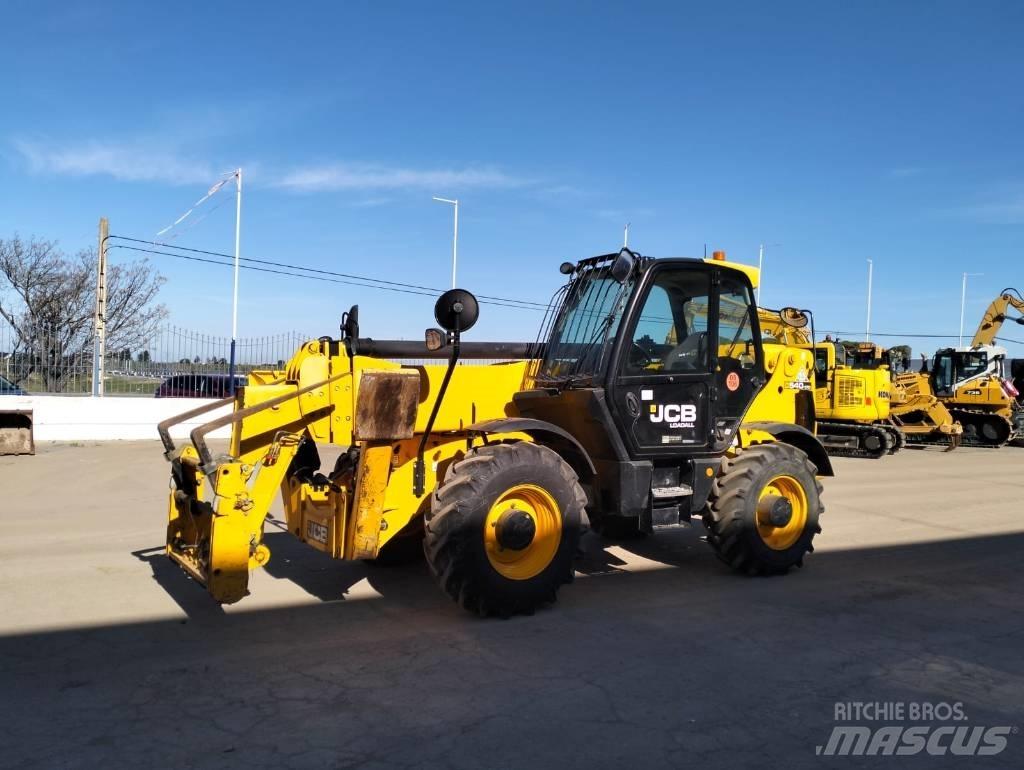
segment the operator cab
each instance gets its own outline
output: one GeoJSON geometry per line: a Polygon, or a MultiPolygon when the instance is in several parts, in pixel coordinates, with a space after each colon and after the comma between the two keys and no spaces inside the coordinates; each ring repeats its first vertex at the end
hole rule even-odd
{"type": "Polygon", "coordinates": [[[990,359],[989,350],[983,349],[960,349],[947,348],[938,351],[935,355],[932,368],[933,389],[939,396],[951,396],[961,384],[987,374],[1001,378],[1003,374],[1003,362],[1006,356],[998,353],[999,348],[992,348],[993,354],[990,359]]]}
{"type": "Polygon", "coordinates": [[[724,450],[734,441],[744,414],[766,381],[764,353],[750,274],[743,267],[702,259],[649,259],[627,250],[589,259],[562,269],[572,277],[553,304],[555,308],[539,333],[544,352],[533,373],[533,388],[516,394],[514,401],[518,414],[556,424],[578,439],[597,467],[602,489],[593,491],[604,509],[621,516],[640,516],[642,529],[690,517],[692,505],[702,506],[724,450]],[[652,519],[651,498],[677,509],[667,517],[652,519]]]}

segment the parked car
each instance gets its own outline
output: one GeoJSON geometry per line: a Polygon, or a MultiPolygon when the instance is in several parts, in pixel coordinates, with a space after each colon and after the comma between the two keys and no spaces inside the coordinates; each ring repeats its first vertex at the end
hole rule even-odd
{"type": "Polygon", "coordinates": [[[21,396],[28,395],[26,391],[19,386],[11,382],[2,376],[0,376],[0,396],[5,395],[19,395],[21,396]]]}
{"type": "MultiPolygon", "coordinates": [[[[224,398],[230,395],[230,375],[208,374],[186,374],[172,376],[164,380],[155,392],[155,398],[224,398]]],[[[235,376],[235,387],[239,388],[245,386],[246,380],[245,376],[235,376]]]]}

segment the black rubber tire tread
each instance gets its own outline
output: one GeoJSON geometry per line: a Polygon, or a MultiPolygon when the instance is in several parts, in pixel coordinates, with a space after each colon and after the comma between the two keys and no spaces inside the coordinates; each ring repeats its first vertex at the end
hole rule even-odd
{"type": "Polygon", "coordinates": [[[581,536],[587,525],[586,496],[572,467],[550,448],[528,442],[513,442],[473,448],[463,459],[450,465],[442,483],[435,489],[425,523],[424,551],[428,565],[442,589],[464,608],[483,617],[494,615],[506,617],[516,614],[531,614],[538,607],[556,600],[558,588],[574,579],[574,562],[581,536]],[[482,531],[487,514],[495,499],[507,489],[518,483],[530,483],[546,489],[560,507],[563,528],[561,540],[551,563],[539,574],[527,580],[512,580],[498,573],[487,558],[482,531]]]}
{"type": "Polygon", "coordinates": [[[820,498],[823,488],[816,476],[817,468],[802,450],[781,441],[742,449],[733,457],[724,458],[718,475],[713,483],[712,490],[703,518],[708,542],[724,562],[734,569],[752,575],[785,574],[792,566],[801,567],[805,555],[813,551],[813,537],[820,532],[819,517],[824,511],[820,498]],[[803,484],[808,500],[808,519],[803,533],[793,545],[782,551],[771,549],[763,541],[756,529],[756,507],[760,492],[769,479],[780,474],[791,475],[803,484]]]}

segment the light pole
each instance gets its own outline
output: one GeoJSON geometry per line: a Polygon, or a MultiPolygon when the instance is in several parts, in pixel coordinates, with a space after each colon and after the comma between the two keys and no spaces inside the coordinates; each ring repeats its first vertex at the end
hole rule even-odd
{"type": "Polygon", "coordinates": [[[458,219],[459,201],[456,199],[448,199],[434,196],[433,200],[439,202],[445,203],[453,205],[454,211],[454,226],[453,245],[452,268],[452,288],[456,288],[457,247],[458,235],[458,219]]]}
{"type": "Polygon", "coordinates": [[[755,292],[755,297],[758,304],[760,305],[760,301],[761,285],[763,281],[763,263],[767,245],[768,246],[775,247],[781,246],[781,243],[766,244],[762,243],[759,247],[758,272],[758,286],[755,292]]]}
{"type": "Polygon", "coordinates": [[[968,273],[966,272],[962,274],[962,286],[961,309],[960,320],[959,343],[959,347],[963,347],[963,333],[965,313],[966,291],[968,277],[977,277],[985,274],[979,273],[968,273]]]}
{"type": "Polygon", "coordinates": [[[229,375],[229,393],[233,395],[235,390],[236,343],[237,339],[238,289],[240,254],[240,231],[242,184],[242,171],[240,167],[235,171],[236,185],[236,215],[234,271],[233,284],[232,321],[232,332],[230,348],[229,375]]]}
{"type": "Polygon", "coordinates": [[[624,239],[623,248],[628,248],[629,231],[631,223],[626,223],[624,227],[624,239]]]}
{"type": "Polygon", "coordinates": [[[870,341],[871,314],[872,296],[873,270],[873,260],[867,258],[868,268],[867,310],[866,327],[866,333],[865,340],[870,341]]]}

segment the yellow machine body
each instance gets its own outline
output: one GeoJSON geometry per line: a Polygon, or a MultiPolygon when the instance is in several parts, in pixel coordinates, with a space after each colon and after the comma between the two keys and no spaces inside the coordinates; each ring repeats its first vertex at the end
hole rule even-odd
{"type": "MultiPolygon", "coordinates": [[[[535,388],[533,360],[483,365],[402,365],[384,358],[350,352],[344,344],[324,338],[304,343],[281,371],[253,371],[234,397],[191,411],[160,424],[160,431],[172,469],[172,488],[169,496],[166,553],[221,603],[237,602],[248,593],[250,571],[265,565],[272,556],[262,535],[273,498],[280,492],[288,532],[311,547],[339,560],[376,559],[397,539],[421,537],[434,492],[455,463],[488,459],[479,452],[515,442],[535,442],[536,436],[525,431],[470,428],[489,421],[519,417],[513,396],[535,388]],[[330,476],[296,472],[317,444],[357,450],[343,455],[330,476]],[[192,430],[190,443],[176,449],[168,434],[170,426],[230,404],[232,412],[192,430]],[[227,455],[215,456],[205,441],[210,432],[228,425],[232,429],[227,455]],[[420,450],[423,454],[422,477],[418,475],[420,450]]],[[[801,440],[829,476],[831,469],[814,436],[812,385],[814,361],[811,351],[782,343],[763,344],[764,381],[750,404],[726,454],[735,456],[746,449],[779,441],[779,426],[801,440]]],[[[762,507],[778,506],[785,480],[772,487],[762,507]]],[[[791,525],[800,536],[814,536],[817,507],[812,521],[791,525]]],[[[544,496],[524,493],[510,496],[527,502],[544,496]]],[[[749,463],[762,463],[766,453],[750,455],[749,463]]],[[[715,471],[707,465],[708,485],[715,471]]]]}

